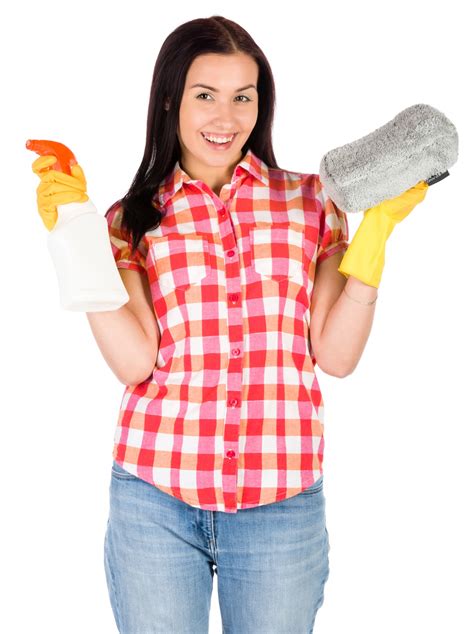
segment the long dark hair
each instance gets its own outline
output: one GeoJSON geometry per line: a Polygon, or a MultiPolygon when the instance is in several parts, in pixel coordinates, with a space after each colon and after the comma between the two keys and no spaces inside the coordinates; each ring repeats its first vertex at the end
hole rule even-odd
{"type": "Polygon", "coordinates": [[[194,59],[199,55],[209,53],[226,54],[245,53],[251,56],[258,65],[259,71],[257,87],[259,100],[258,116],[254,129],[242,149],[243,155],[250,149],[270,167],[278,168],[273,150],[271,136],[276,98],[273,75],[268,60],[246,30],[236,23],[219,15],[206,18],[200,18],[189,21],[176,28],[165,40],[160,50],[154,67],[147,118],[146,145],[141,163],[130,188],[123,198],[115,203],[107,210],[106,215],[120,202],[123,208],[122,229],[131,237],[132,253],[136,250],[141,239],[147,231],[160,225],[162,216],[156,197],[152,204],[152,199],[163,179],[170,173],[181,154],[177,132],[179,121],[179,110],[187,73],[194,59]],[[165,104],[170,108],[165,110],[165,104]]]}

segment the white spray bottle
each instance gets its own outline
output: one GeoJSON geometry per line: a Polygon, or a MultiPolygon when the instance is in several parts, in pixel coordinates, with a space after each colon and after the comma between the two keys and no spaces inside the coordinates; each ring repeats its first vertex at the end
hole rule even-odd
{"type": "MultiPolygon", "coordinates": [[[[129,301],[129,296],[116,266],[109,238],[107,221],[105,217],[98,214],[96,207],[90,199],[84,202],[74,202],[57,206],[58,219],[47,237],[47,245],[57,274],[60,296],[60,303],[63,309],[72,311],[95,312],[116,310],[129,301]]],[[[42,155],[54,155],[59,160],[51,167],[70,174],[70,167],[77,162],[72,152],[65,145],[51,141],[34,141],[28,140],[26,147],[42,155]]]]}
{"type": "Polygon", "coordinates": [[[94,204],[89,200],[81,203],[70,203],[57,206],[58,219],[52,231],[48,234],[47,245],[54,264],[58,280],[61,306],[66,310],[90,312],[109,311],[117,309],[129,301],[129,297],[116,266],[110,243],[106,218],[98,214],[94,204]]]}

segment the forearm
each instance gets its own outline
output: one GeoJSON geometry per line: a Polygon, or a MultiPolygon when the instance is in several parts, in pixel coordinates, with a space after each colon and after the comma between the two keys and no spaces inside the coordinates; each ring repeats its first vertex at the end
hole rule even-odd
{"type": "Polygon", "coordinates": [[[370,302],[377,297],[378,289],[362,282],[353,276],[349,276],[345,285],[347,293],[343,290],[329,312],[320,337],[318,352],[318,357],[321,361],[321,368],[336,376],[343,377],[353,372],[361,357],[370,333],[374,317],[376,302],[370,305],[359,303],[355,300],[362,302],[370,302]]]}
{"type": "Polygon", "coordinates": [[[90,312],[86,313],[92,332],[105,360],[120,382],[126,385],[135,385],[143,381],[151,374],[155,361],[152,357],[153,350],[149,340],[133,312],[125,305],[114,311],[90,312]]]}

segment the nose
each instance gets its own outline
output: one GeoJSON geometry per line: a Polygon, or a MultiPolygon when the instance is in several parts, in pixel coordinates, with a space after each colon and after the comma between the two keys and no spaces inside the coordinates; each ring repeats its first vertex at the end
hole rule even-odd
{"type": "Polygon", "coordinates": [[[232,105],[226,102],[224,103],[218,103],[215,108],[214,112],[215,116],[213,121],[214,131],[223,133],[223,134],[228,132],[231,133],[235,131],[235,119],[234,114],[232,111],[232,105]]]}

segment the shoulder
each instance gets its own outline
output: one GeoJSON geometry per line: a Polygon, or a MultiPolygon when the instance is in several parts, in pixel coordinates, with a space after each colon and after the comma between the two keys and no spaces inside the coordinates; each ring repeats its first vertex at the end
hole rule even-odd
{"type": "Polygon", "coordinates": [[[123,215],[123,207],[120,199],[110,206],[108,210],[106,211],[105,216],[107,220],[109,225],[114,224],[115,226],[118,220],[120,224],[121,219],[123,215]]]}
{"type": "Polygon", "coordinates": [[[319,174],[315,173],[309,173],[279,168],[268,168],[269,182],[269,186],[274,189],[284,189],[288,191],[299,192],[303,197],[318,200],[324,209],[327,197],[324,191],[324,187],[320,180],[319,174]]]}
{"type": "Polygon", "coordinates": [[[125,237],[129,238],[128,232],[126,229],[126,225],[124,225],[124,209],[121,200],[118,200],[106,211],[105,216],[109,228],[109,232],[120,237],[125,237]]]}

